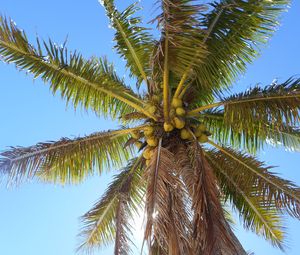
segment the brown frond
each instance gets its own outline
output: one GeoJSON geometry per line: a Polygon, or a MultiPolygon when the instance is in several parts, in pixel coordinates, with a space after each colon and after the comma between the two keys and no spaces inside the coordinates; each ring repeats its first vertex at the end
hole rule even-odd
{"type": "Polygon", "coordinates": [[[196,176],[195,183],[193,187],[194,193],[192,198],[194,214],[193,224],[194,228],[193,234],[194,246],[194,250],[198,253],[210,255],[221,254],[237,254],[239,248],[228,231],[228,225],[224,216],[223,210],[219,200],[219,194],[216,183],[216,180],[210,167],[207,161],[205,160],[202,149],[198,143],[194,143],[189,148],[189,156],[191,160],[191,164],[196,176]]]}
{"type": "Polygon", "coordinates": [[[187,239],[187,232],[190,227],[188,216],[188,213],[185,209],[184,199],[185,195],[182,182],[176,174],[176,166],[174,156],[171,152],[161,146],[161,141],[159,146],[154,153],[149,166],[146,170],[145,174],[148,184],[146,198],[146,205],[147,221],[145,233],[145,238],[148,242],[151,251],[157,241],[157,247],[159,247],[169,254],[179,255],[180,254],[189,254],[190,250],[190,245],[187,239]]]}

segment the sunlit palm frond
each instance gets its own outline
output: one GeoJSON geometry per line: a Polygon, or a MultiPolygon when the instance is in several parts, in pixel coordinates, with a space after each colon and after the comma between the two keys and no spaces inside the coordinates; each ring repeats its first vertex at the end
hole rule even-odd
{"type": "MultiPolygon", "coordinates": [[[[219,150],[216,154],[219,158],[219,160],[226,163],[229,167],[223,169],[224,171],[227,169],[234,169],[238,182],[241,187],[246,187],[249,189],[253,188],[253,192],[257,193],[266,207],[274,208],[274,205],[277,210],[286,212],[299,219],[300,217],[300,189],[292,182],[279,177],[270,171],[271,167],[267,167],[261,162],[254,157],[232,149],[220,146],[210,141],[209,143],[219,150]]],[[[232,173],[228,173],[230,176],[232,173]]]]}
{"type": "Polygon", "coordinates": [[[159,250],[162,249],[163,253],[170,252],[167,254],[172,254],[176,255],[183,254],[189,254],[190,249],[190,245],[186,237],[190,227],[188,216],[185,207],[184,200],[185,194],[183,188],[182,183],[174,171],[176,168],[174,156],[171,152],[161,146],[161,140],[158,148],[154,151],[154,155],[148,167],[145,172],[145,179],[147,179],[146,206],[147,222],[145,232],[145,240],[147,240],[150,250],[155,247],[159,250]],[[158,242],[158,247],[155,246],[155,242],[158,242]]]}
{"type": "Polygon", "coordinates": [[[225,121],[224,110],[207,110],[199,115],[199,119],[205,123],[214,140],[222,144],[226,144],[236,148],[242,149],[254,154],[266,144],[270,144],[273,146],[284,146],[287,150],[294,151],[300,151],[300,130],[297,128],[283,124],[277,127],[276,123],[261,123],[258,118],[253,119],[254,123],[249,124],[249,123],[244,124],[237,121],[225,121]]]}
{"type": "Polygon", "coordinates": [[[282,249],[283,249],[284,234],[282,222],[282,215],[278,211],[273,200],[269,203],[265,203],[264,194],[260,189],[256,187],[257,183],[255,178],[252,183],[245,179],[249,177],[247,176],[238,169],[235,164],[233,164],[226,159],[221,153],[215,150],[207,150],[205,155],[209,163],[212,167],[217,177],[218,182],[226,201],[229,200],[239,212],[239,215],[243,222],[245,228],[250,229],[259,235],[261,235],[268,240],[272,242],[272,244],[282,249]]]}
{"type": "Polygon", "coordinates": [[[60,141],[40,143],[34,146],[28,147],[14,147],[9,150],[1,152],[0,157],[0,169],[3,174],[8,176],[9,182],[18,182],[24,179],[34,177],[37,173],[39,178],[45,181],[60,183],[76,183],[80,182],[87,177],[96,173],[100,173],[105,169],[121,166],[131,155],[131,151],[123,148],[128,139],[129,134],[133,129],[115,130],[114,131],[100,132],[88,136],[73,139],[63,138],[60,141]]]}
{"type": "Polygon", "coordinates": [[[123,12],[119,12],[116,8],[114,4],[114,0],[103,0],[101,2],[105,8],[108,16],[113,27],[116,30],[115,35],[116,46],[115,47],[120,55],[125,58],[127,62],[126,65],[130,69],[131,73],[138,81],[138,87],[143,80],[148,84],[148,78],[150,70],[150,57],[153,50],[155,44],[154,40],[151,35],[147,32],[147,28],[141,27],[141,18],[135,15],[138,10],[140,10],[137,3],[133,4],[126,8],[123,12]]]}
{"type": "Polygon", "coordinates": [[[103,114],[106,116],[114,117],[131,112],[135,110],[142,112],[151,117],[143,108],[143,102],[140,97],[133,92],[130,88],[125,86],[124,82],[117,76],[112,65],[108,63],[105,59],[99,59],[93,58],[87,61],[78,53],[69,53],[65,46],[60,47],[51,41],[47,43],[43,41],[44,51],[38,38],[36,48],[28,42],[26,34],[17,28],[13,22],[8,22],[6,18],[0,17],[0,57],[6,62],[15,64],[17,68],[32,73],[35,78],[39,77],[44,81],[50,83],[50,88],[54,94],[59,91],[62,97],[68,102],[72,102],[76,108],[79,104],[86,109],[92,109],[98,114],[103,114]]]}
{"type": "MultiPolygon", "coordinates": [[[[218,92],[220,88],[230,86],[237,77],[246,70],[246,66],[254,60],[259,55],[259,46],[267,42],[269,37],[272,35],[278,26],[278,21],[281,13],[286,10],[290,1],[286,0],[261,1],[261,0],[248,1],[240,0],[222,0],[213,2],[209,11],[203,14],[202,25],[210,32],[206,44],[208,54],[204,62],[195,70],[199,88],[210,87],[212,92],[218,92]]],[[[199,94],[199,100],[203,98],[203,95],[199,94]]]]}
{"type": "Polygon", "coordinates": [[[90,251],[95,248],[110,244],[115,238],[115,255],[125,254],[130,251],[129,241],[131,234],[131,222],[136,214],[137,216],[143,202],[143,196],[145,189],[144,181],[142,177],[143,166],[141,158],[134,158],[121,172],[121,173],[115,176],[113,181],[110,185],[101,199],[95,204],[93,208],[82,217],[83,227],[80,235],[82,239],[82,242],[78,250],[83,250],[90,251]]]}

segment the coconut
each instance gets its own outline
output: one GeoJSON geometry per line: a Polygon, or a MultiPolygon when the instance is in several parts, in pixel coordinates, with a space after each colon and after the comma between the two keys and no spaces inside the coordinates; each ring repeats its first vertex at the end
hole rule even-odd
{"type": "Polygon", "coordinates": [[[181,129],[180,134],[181,138],[185,140],[188,139],[192,138],[191,137],[191,135],[189,131],[190,130],[188,130],[184,128],[185,129],[181,129]]]}
{"type": "Polygon", "coordinates": [[[201,131],[202,132],[206,131],[206,126],[202,123],[200,124],[199,125],[197,129],[201,131]]]}
{"type": "Polygon", "coordinates": [[[147,159],[146,162],[145,161],[147,168],[150,164],[151,160],[149,159],[147,159]]]}
{"type": "Polygon", "coordinates": [[[137,139],[138,140],[141,136],[140,132],[137,130],[136,130],[132,132],[131,133],[132,138],[137,139]]]}
{"type": "Polygon", "coordinates": [[[152,114],[153,114],[157,111],[157,107],[155,106],[151,106],[147,108],[147,111],[152,114]]]}
{"type": "Polygon", "coordinates": [[[204,134],[203,133],[200,137],[199,136],[197,140],[201,143],[205,143],[208,142],[208,136],[204,134]]]}
{"type": "Polygon", "coordinates": [[[148,137],[152,136],[154,132],[154,128],[152,126],[148,126],[144,128],[144,135],[148,137]]]}
{"type": "Polygon", "coordinates": [[[146,140],[148,145],[153,147],[157,146],[158,142],[157,138],[153,137],[150,137],[146,140]]]}
{"type": "Polygon", "coordinates": [[[153,101],[158,103],[161,99],[162,98],[158,95],[153,95],[152,98],[153,101]]]}
{"type": "Polygon", "coordinates": [[[176,107],[176,114],[179,116],[183,116],[187,113],[186,112],[182,107],[178,107],[177,109],[176,107]]]}
{"type": "Polygon", "coordinates": [[[167,132],[171,132],[174,128],[174,126],[170,123],[165,122],[164,125],[164,130],[167,132]]]}
{"type": "Polygon", "coordinates": [[[143,143],[139,141],[138,141],[136,142],[135,143],[136,147],[139,149],[142,147],[143,143]]]}
{"type": "Polygon", "coordinates": [[[196,137],[200,137],[202,135],[202,131],[198,129],[197,128],[194,132],[194,134],[196,137]]]}
{"type": "Polygon", "coordinates": [[[175,127],[178,129],[182,129],[185,125],[185,121],[183,119],[176,117],[172,120],[174,120],[175,127]]]}
{"type": "Polygon", "coordinates": [[[150,148],[146,148],[143,153],[143,157],[146,159],[150,159],[151,157],[151,152],[150,148]]]}
{"type": "Polygon", "coordinates": [[[177,98],[173,98],[171,105],[171,106],[175,108],[182,107],[182,103],[183,104],[181,99],[177,98]]]}

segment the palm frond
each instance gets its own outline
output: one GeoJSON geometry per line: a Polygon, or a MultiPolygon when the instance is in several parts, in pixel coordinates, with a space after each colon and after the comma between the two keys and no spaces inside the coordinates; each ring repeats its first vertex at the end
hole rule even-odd
{"type": "Polygon", "coordinates": [[[194,181],[194,193],[192,198],[194,215],[193,222],[194,229],[193,233],[193,237],[195,249],[198,253],[209,254],[217,254],[217,252],[221,250],[226,254],[236,254],[239,248],[228,231],[228,227],[219,198],[219,193],[217,189],[215,177],[208,163],[204,157],[202,149],[196,141],[190,145],[188,151],[191,165],[196,177],[194,181]]]}
{"type": "Polygon", "coordinates": [[[209,163],[212,167],[218,179],[218,182],[226,201],[229,200],[237,209],[246,229],[250,229],[259,235],[261,235],[268,240],[272,242],[272,244],[282,249],[283,249],[283,228],[280,215],[273,201],[267,204],[264,202],[263,193],[256,189],[256,182],[251,184],[244,178],[248,178],[239,171],[240,169],[235,168],[234,165],[227,162],[221,153],[215,150],[207,150],[205,155],[209,163]],[[250,186],[246,185],[250,184],[250,186]]]}
{"type": "MultiPolygon", "coordinates": [[[[209,11],[203,14],[202,25],[210,32],[206,44],[207,50],[209,53],[202,64],[201,63],[195,71],[199,89],[210,88],[211,92],[219,92],[220,88],[230,86],[240,74],[244,73],[248,64],[252,62],[259,54],[259,47],[267,42],[269,38],[274,32],[278,26],[278,21],[281,13],[286,10],[290,1],[286,0],[260,1],[262,0],[247,1],[243,0],[222,0],[220,1],[213,1],[210,5],[211,7],[209,11]]],[[[199,93],[199,100],[205,98],[206,94],[199,93]]]]}
{"type": "Polygon", "coordinates": [[[300,151],[300,129],[284,124],[277,126],[276,123],[261,123],[259,119],[253,119],[254,123],[249,124],[249,123],[244,124],[238,121],[225,121],[224,110],[212,109],[203,112],[199,115],[199,119],[205,123],[214,140],[221,144],[226,144],[232,146],[233,148],[237,148],[248,151],[251,153],[255,153],[266,144],[270,144],[273,146],[284,146],[287,150],[294,151],[300,151]]]}
{"type": "MultiPolygon", "coordinates": [[[[238,183],[243,187],[247,187],[249,189],[253,188],[255,193],[259,196],[266,207],[268,206],[272,208],[276,207],[277,210],[289,213],[292,217],[300,218],[300,189],[292,182],[279,177],[270,171],[271,167],[267,167],[261,162],[254,157],[238,151],[228,148],[222,147],[210,141],[210,144],[219,150],[218,155],[220,161],[225,163],[236,171],[234,173],[239,181],[238,183]]],[[[231,176],[232,172],[227,175],[231,176]]]]}
{"type": "Polygon", "coordinates": [[[72,102],[76,108],[79,104],[86,109],[91,109],[97,113],[114,118],[118,115],[129,113],[136,110],[145,114],[150,117],[151,115],[144,110],[143,103],[140,97],[133,92],[129,87],[125,86],[124,82],[117,76],[112,65],[108,63],[106,59],[99,59],[93,58],[87,61],[78,53],[69,53],[65,46],[59,47],[49,39],[49,43],[43,42],[44,50],[42,50],[41,42],[37,38],[37,48],[30,44],[25,33],[17,28],[13,22],[8,22],[6,18],[0,17],[0,55],[5,62],[15,64],[17,68],[33,74],[34,78],[40,77],[45,82],[49,82],[53,93],[60,91],[61,97],[68,102],[72,102]]]}
{"type": "Polygon", "coordinates": [[[135,129],[125,129],[115,131],[99,132],[85,137],[81,137],[73,139],[63,138],[56,142],[52,142],[38,143],[37,145],[29,147],[13,147],[9,150],[0,153],[0,166],[1,172],[8,176],[9,181],[19,182],[23,179],[35,177],[36,173],[40,179],[47,181],[65,184],[66,183],[76,183],[80,182],[87,177],[96,173],[101,173],[104,169],[108,169],[121,166],[131,155],[131,151],[123,148],[129,136],[128,134],[135,129]]]}
{"type": "Polygon", "coordinates": [[[188,217],[185,210],[184,199],[184,192],[182,184],[179,178],[175,174],[174,169],[176,168],[174,156],[172,153],[165,148],[161,147],[161,140],[160,145],[155,151],[149,166],[145,172],[145,179],[148,181],[146,195],[146,208],[147,220],[145,232],[145,240],[147,240],[151,251],[155,247],[159,250],[162,249],[163,255],[165,252],[176,255],[183,254],[189,254],[190,248],[189,241],[185,238],[190,227],[188,217]],[[159,246],[155,246],[156,241],[159,246]]]}
{"type": "Polygon", "coordinates": [[[82,239],[82,243],[77,250],[85,250],[90,251],[95,248],[110,244],[115,238],[115,255],[126,254],[121,252],[130,251],[128,243],[130,239],[131,227],[129,221],[133,219],[133,216],[140,212],[143,196],[145,189],[144,181],[141,176],[143,170],[141,158],[135,158],[129,162],[129,163],[119,174],[115,176],[113,181],[110,185],[101,199],[95,204],[93,208],[82,217],[83,227],[80,235],[82,239]]]}
{"type": "MultiPolygon", "coordinates": [[[[206,10],[205,6],[201,4],[197,4],[192,0],[160,0],[162,12],[155,20],[158,22],[158,28],[162,30],[162,35],[160,40],[157,44],[156,49],[154,53],[153,60],[154,77],[159,76],[159,72],[161,72],[165,58],[166,52],[168,52],[168,65],[172,74],[179,78],[184,74],[186,75],[192,73],[192,68],[202,62],[207,50],[203,45],[203,32],[201,28],[200,16],[200,12],[206,10]],[[168,43],[168,47],[164,47],[167,39],[168,43]]],[[[184,81],[183,83],[180,87],[184,86],[184,81]]],[[[177,97],[180,91],[178,90],[177,97]]]]}
{"type": "Polygon", "coordinates": [[[135,3],[126,8],[123,12],[118,12],[114,4],[114,0],[103,0],[102,3],[106,11],[112,25],[116,31],[115,36],[116,45],[115,47],[117,51],[127,62],[127,66],[130,70],[132,75],[136,77],[138,81],[138,87],[143,80],[148,84],[148,78],[150,70],[150,60],[149,58],[153,50],[155,43],[151,35],[147,31],[147,29],[140,26],[141,22],[141,18],[135,15],[138,10],[140,10],[137,3],[135,3]]]}

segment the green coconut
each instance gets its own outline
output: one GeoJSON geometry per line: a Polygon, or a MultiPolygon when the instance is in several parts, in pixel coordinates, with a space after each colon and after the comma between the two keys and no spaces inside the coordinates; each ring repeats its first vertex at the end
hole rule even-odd
{"type": "Polygon", "coordinates": [[[174,126],[170,123],[165,122],[164,124],[164,128],[165,132],[171,132],[174,128],[174,126]]]}
{"type": "Polygon", "coordinates": [[[146,141],[148,145],[152,147],[156,147],[158,144],[158,139],[154,137],[149,137],[146,141]]]}
{"type": "Polygon", "coordinates": [[[201,131],[202,132],[206,131],[206,126],[202,123],[200,124],[199,125],[197,129],[201,131]]]}
{"type": "Polygon", "coordinates": [[[199,136],[197,140],[201,143],[205,143],[208,142],[208,136],[204,134],[203,133],[200,137],[199,136]]]}
{"type": "Polygon", "coordinates": [[[183,103],[181,99],[177,98],[173,98],[172,103],[171,101],[171,106],[175,108],[182,107],[183,103]]]}
{"type": "Polygon", "coordinates": [[[185,116],[186,112],[182,107],[178,107],[177,109],[176,107],[176,114],[179,116],[185,116]]]}
{"type": "Polygon", "coordinates": [[[176,128],[178,129],[182,129],[185,125],[185,121],[182,119],[178,117],[175,117],[173,120],[176,128]]]}
{"type": "Polygon", "coordinates": [[[198,129],[195,129],[194,134],[196,137],[200,137],[202,135],[202,131],[198,129]]]}
{"type": "Polygon", "coordinates": [[[188,130],[184,128],[185,129],[181,129],[180,134],[181,138],[185,140],[190,139],[191,138],[191,134],[190,134],[189,130],[188,130]]]}

